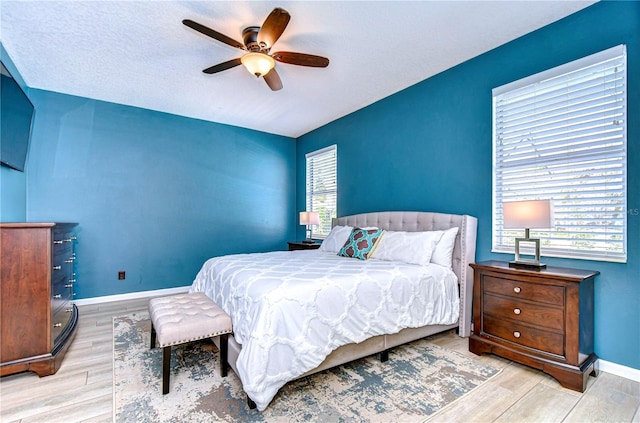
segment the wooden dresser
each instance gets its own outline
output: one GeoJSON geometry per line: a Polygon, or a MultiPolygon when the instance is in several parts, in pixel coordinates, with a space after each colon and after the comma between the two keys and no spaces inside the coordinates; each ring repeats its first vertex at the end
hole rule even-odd
{"type": "Polygon", "coordinates": [[[78,320],[78,309],[72,302],[76,280],[75,265],[76,256],[74,251],[76,223],[0,223],[0,376],[30,370],[41,376],[53,374],[58,370],[63,357],[75,334],[78,320]]]}
{"type": "Polygon", "coordinates": [[[556,267],[549,267],[543,270],[528,270],[512,268],[506,262],[490,261],[470,265],[474,268],[474,330],[469,341],[469,350],[475,354],[492,353],[541,370],[556,378],[562,386],[584,393],[589,375],[597,376],[597,357],[593,350],[594,324],[593,310],[594,304],[594,279],[600,272],[556,267]]]}

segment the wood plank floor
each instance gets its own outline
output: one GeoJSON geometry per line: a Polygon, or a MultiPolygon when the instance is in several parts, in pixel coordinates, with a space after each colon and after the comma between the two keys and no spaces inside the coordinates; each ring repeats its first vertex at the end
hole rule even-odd
{"type": "MultiPolygon", "coordinates": [[[[479,359],[502,370],[499,374],[465,397],[464,401],[455,402],[425,420],[429,422],[627,422],[640,423],[640,383],[603,372],[596,378],[590,378],[588,388],[583,394],[562,388],[554,379],[540,372],[491,355],[478,357],[468,351],[468,341],[450,332],[432,337],[434,343],[479,359]]],[[[30,372],[0,378],[0,422],[111,422],[113,405],[113,352],[112,317],[147,308],[148,299],[80,306],[80,320],[77,335],[62,363],[60,370],[54,375],[42,378],[30,372]]]]}

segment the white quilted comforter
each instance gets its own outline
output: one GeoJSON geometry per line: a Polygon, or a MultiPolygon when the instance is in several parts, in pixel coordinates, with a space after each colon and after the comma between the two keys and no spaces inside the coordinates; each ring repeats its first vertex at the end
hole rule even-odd
{"type": "Polygon", "coordinates": [[[436,324],[452,324],[457,322],[459,314],[459,299],[456,275],[449,269],[433,264],[422,266],[371,259],[365,261],[337,256],[334,252],[302,251],[231,255],[209,259],[203,266],[192,285],[191,292],[203,292],[231,316],[236,340],[242,347],[237,363],[238,372],[245,391],[256,404],[259,410],[264,410],[280,388],[287,382],[316,367],[335,349],[345,344],[361,342],[375,335],[396,333],[404,328],[436,324]]]}

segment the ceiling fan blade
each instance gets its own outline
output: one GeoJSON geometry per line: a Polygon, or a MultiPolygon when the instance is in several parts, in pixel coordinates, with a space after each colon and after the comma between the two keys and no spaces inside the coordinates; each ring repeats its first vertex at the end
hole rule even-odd
{"type": "Polygon", "coordinates": [[[274,43],[278,40],[284,31],[291,17],[287,11],[281,8],[275,8],[269,15],[260,29],[258,34],[257,41],[262,49],[268,49],[272,47],[274,43]]]}
{"type": "Polygon", "coordinates": [[[277,52],[272,54],[272,58],[277,61],[290,64],[303,66],[314,67],[327,67],[329,64],[329,59],[324,57],[313,55],[301,53],[291,52],[277,52]]]}
{"type": "Polygon", "coordinates": [[[185,25],[203,34],[219,41],[228,45],[244,50],[246,50],[245,46],[241,43],[231,38],[212,29],[193,21],[188,19],[185,19],[181,22],[185,25]]]}
{"type": "Polygon", "coordinates": [[[275,69],[272,69],[265,75],[263,77],[268,86],[274,91],[280,90],[283,86],[280,78],[278,74],[275,69]]]}
{"type": "Polygon", "coordinates": [[[210,67],[203,70],[204,73],[211,74],[223,71],[232,68],[241,64],[241,59],[237,58],[210,67]]]}

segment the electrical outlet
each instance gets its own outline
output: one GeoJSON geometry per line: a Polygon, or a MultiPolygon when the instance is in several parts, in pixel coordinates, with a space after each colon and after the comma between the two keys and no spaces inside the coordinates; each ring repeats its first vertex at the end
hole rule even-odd
{"type": "Polygon", "coordinates": [[[125,270],[124,272],[123,270],[118,272],[118,280],[124,280],[125,278],[125,270]]]}

